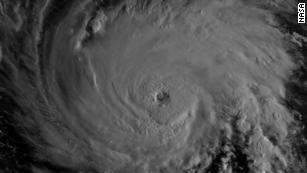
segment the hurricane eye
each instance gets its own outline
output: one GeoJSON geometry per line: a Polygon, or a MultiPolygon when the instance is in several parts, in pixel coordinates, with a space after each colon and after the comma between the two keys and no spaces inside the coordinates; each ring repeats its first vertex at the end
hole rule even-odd
{"type": "Polygon", "coordinates": [[[155,102],[156,102],[160,105],[164,105],[170,102],[170,96],[169,92],[165,91],[160,91],[156,93],[155,96],[155,102]]]}

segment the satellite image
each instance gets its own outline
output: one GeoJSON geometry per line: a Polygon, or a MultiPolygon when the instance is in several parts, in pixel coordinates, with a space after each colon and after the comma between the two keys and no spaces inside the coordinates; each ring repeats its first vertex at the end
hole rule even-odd
{"type": "Polygon", "coordinates": [[[307,47],[306,0],[0,0],[0,173],[307,173],[307,47]]]}

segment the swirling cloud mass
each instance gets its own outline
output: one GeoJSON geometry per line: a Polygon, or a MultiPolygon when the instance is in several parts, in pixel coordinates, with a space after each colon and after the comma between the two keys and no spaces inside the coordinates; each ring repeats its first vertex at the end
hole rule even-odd
{"type": "MultiPolygon", "coordinates": [[[[27,28],[33,27],[25,32],[23,16],[17,16],[9,32],[1,26],[4,33],[19,33],[18,40],[7,40],[10,36],[4,37],[1,55],[1,77],[3,92],[10,96],[14,106],[10,108],[4,104],[4,95],[1,104],[11,110],[10,120],[20,137],[29,147],[30,154],[22,162],[20,170],[37,173],[52,172],[105,173],[203,173],[241,173],[279,173],[304,171],[306,166],[303,154],[304,140],[302,111],[295,106],[289,86],[295,86],[294,71],[305,61],[298,58],[303,56],[298,50],[306,50],[306,37],[298,32],[289,32],[282,27],[282,21],[279,12],[295,13],[296,3],[291,1],[276,1],[210,0],[160,0],[92,1],[83,1],[62,2],[48,1],[38,3],[31,14],[40,14],[35,23],[27,22],[27,28]],[[15,43],[23,46],[20,52],[11,53],[15,43]]],[[[24,8],[22,1],[15,10],[24,8]]],[[[7,167],[8,172],[20,167],[11,168],[7,167]]]]}

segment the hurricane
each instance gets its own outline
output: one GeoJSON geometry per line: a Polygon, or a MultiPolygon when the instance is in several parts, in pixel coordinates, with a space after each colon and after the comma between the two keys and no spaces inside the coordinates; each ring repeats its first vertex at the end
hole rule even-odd
{"type": "Polygon", "coordinates": [[[4,172],[62,173],[244,173],[300,173],[306,170],[305,110],[306,104],[305,62],[306,56],[307,29],[306,24],[296,24],[297,1],[205,0],[93,0],[60,1],[54,0],[36,1],[0,1],[0,30],[1,55],[0,62],[1,121],[0,133],[1,148],[0,164],[4,172]]]}

